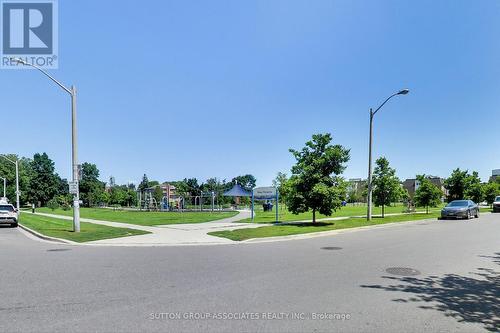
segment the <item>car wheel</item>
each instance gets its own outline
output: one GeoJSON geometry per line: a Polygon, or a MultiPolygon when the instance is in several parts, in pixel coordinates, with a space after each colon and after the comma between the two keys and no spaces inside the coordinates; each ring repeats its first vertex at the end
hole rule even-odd
{"type": "Polygon", "coordinates": [[[18,227],[18,223],[16,222],[17,223],[12,223],[10,226],[13,228],[17,228],[18,227]]]}
{"type": "Polygon", "coordinates": [[[476,211],[475,218],[479,218],[479,216],[480,212],[478,208],[476,211]]]}
{"type": "Polygon", "coordinates": [[[471,216],[471,211],[469,210],[467,211],[467,215],[466,219],[469,220],[471,219],[472,215],[471,216]]]}

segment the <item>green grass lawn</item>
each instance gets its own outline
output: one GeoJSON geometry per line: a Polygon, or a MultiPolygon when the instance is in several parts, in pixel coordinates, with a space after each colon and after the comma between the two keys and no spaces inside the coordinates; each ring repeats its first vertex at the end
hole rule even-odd
{"type": "MultiPolygon", "coordinates": [[[[239,212],[182,212],[151,212],[141,211],[115,210],[104,208],[82,208],[80,212],[82,218],[86,218],[107,221],[127,223],[138,225],[151,226],[158,225],[177,224],[196,223],[207,222],[235,216],[239,212]]],[[[35,212],[72,216],[72,210],[64,210],[60,209],[52,210],[48,208],[38,208],[35,212]]]]}
{"type": "Polygon", "coordinates": [[[231,231],[219,231],[207,233],[210,235],[227,238],[235,241],[239,241],[256,238],[260,238],[292,235],[334,230],[381,224],[427,219],[439,217],[439,213],[430,213],[428,214],[412,214],[392,216],[387,216],[384,218],[373,218],[371,222],[366,221],[366,218],[350,218],[342,220],[323,222],[318,222],[314,224],[310,222],[295,224],[278,224],[271,226],[267,226],[255,228],[250,228],[238,229],[231,231]]]}
{"type": "Polygon", "coordinates": [[[52,237],[60,238],[77,242],[85,242],[97,240],[114,238],[138,235],[147,234],[150,232],[125,228],[119,228],[89,223],[81,222],[81,229],[80,233],[74,233],[72,230],[72,221],[49,217],[24,213],[21,214],[20,223],[23,225],[44,235],[52,237]]]}
{"type": "MultiPolygon", "coordinates": [[[[360,206],[354,206],[348,205],[333,213],[331,217],[361,216],[366,216],[366,212],[367,208],[366,205],[360,206]]],[[[279,218],[280,222],[312,220],[312,211],[296,215],[290,212],[283,207],[279,208],[279,218]]],[[[275,212],[263,212],[262,207],[258,206],[256,208],[256,213],[254,221],[256,223],[272,223],[276,221],[275,212]]],[[[385,207],[385,213],[388,214],[401,213],[405,210],[406,206],[400,205],[385,207]]],[[[373,206],[373,215],[381,215],[382,208],[373,206]]],[[[430,213],[431,212],[441,211],[442,206],[435,208],[429,208],[430,213]]],[[[317,219],[325,218],[329,217],[320,214],[316,214],[317,219]]],[[[425,212],[425,208],[417,208],[417,212],[425,212]]],[[[252,222],[251,219],[246,219],[239,222],[252,222]]]]}

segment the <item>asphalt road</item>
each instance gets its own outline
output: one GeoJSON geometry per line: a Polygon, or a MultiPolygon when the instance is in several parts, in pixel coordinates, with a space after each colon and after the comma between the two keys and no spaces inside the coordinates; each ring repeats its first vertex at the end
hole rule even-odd
{"type": "Polygon", "coordinates": [[[0,228],[0,332],[89,332],[322,332],[484,332],[500,330],[500,214],[483,214],[479,220],[463,221],[423,221],[383,228],[345,233],[333,236],[271,243],[185,247],[102,247],[53,245],[31,239],[18,229],[0,228]],[[387,273],[386,268],[399,267],[416,269],[419,275],[406,277],[387,273]],[[333,247],[330,251],[321,247],[333,247]]]}

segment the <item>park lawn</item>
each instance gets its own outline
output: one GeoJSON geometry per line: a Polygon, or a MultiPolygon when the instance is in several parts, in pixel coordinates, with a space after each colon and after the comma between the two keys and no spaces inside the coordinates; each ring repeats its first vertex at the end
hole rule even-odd
{"type": "Polygon", "coordinates": [[[330,221],[311,223],[313,222],[282,224],[278,224],[271,226],[266,226],[255,228],[249,228],[212,232],[208,233],[209,235],[226,238],[235,241],[241,241],[249,239],[293,235],[335,230],[358,227],[399,222],[412,221],[439,217],[439,213],[422,214],[418,213],[416,214],[411,214],[388,216],[384,218],[378,217],[374,218],[369,222],[364,218],[349,218],[341,220],[330,221]]]}
{"type": "MultiPolygon", "coordinates": [[[[82,207],[80,213],[82,218],[86,218],[106,221],[126,223],[138,225],[149,226],[175,224],[200,223],[212,221],[235,216],[239,212],[181,212],[150,212],[142,211],[116,210],[105,208],[88,208],[82,207]]],[[[45,207],[36,210],[37,212],[61,215],[72,216],[72,210],[55,209],[55,211],[45,207]]]]}
{"type": "Polygon", "coordinates": [[[20,223],[25,226],[44,235],[52,237],[60,238],[76,242],[85,242],[98,240],[147,234],[150,233],[146,231],[124,228],[119,228],[89,223],[81,222],[81,230],[79,234],[72,231],[72,221],[38,215],[21,213],[20,223]]]}
{"type": "MultiPolygon", "coordinates": [[[[339,209],[330,216],[325,216],[321,214],[317,213],[315,218],[319,219],[331,217],[343,217],[366,216],[367,210],[366,205],[360,206],[353,206],[349,205],[339,209]]],[[[282,222],[299,221],[312,220],[312,211],[296,215],[290,212],[283,207],[279,207],[279,221],[282,222]]],[[[275,211],[271,212],[263,212],[261,207],[257,207],[255,216],[254,223],[274,223],[276,219],[276,215],[275,211]]],[[[406,207],[400,204],[397,205],[385,207],[385,214],[402,214],[406,207]]],[[[372,211],[373,215],[381,215],[382,209],[374,206],[372,211]]],[[[429,208],[429,213],[439,211],[444,205],[438,206],[440,207],[429,208]]],[[[415,212],[425,212],[425,208],[417,208],[415,212]]],[[[244,222],[251,223],[252,219],[245,219],[238,222],[244,222]]]]}

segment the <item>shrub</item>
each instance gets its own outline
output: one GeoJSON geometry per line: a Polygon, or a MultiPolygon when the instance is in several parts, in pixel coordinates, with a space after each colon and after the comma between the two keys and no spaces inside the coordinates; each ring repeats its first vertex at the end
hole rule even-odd
{"type": "Polygon", "coordinates": [[[54,198],[50,200],[47,203],[47,207],[51,209],[53,212],[56,208],[57,209],[60,207],[58,202],[56,198],[54,198]]]}

